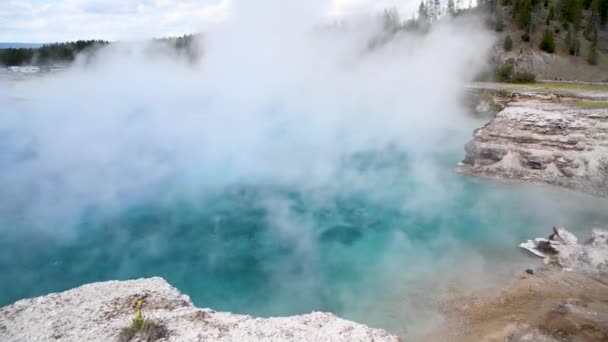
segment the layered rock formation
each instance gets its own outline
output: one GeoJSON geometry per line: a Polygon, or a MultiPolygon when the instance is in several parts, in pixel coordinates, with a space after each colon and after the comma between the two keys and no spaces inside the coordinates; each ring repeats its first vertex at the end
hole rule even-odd
{"type": "Polygon", "coordinates": [[[299,316],[264,319],[218,312],[194,307],[189,298],[178,291],[161,278],[153,278],[129,281],[114,281],[90,284],[64,292],[31,299],[22,300],[0,309],[0,342],[23,341],[229,341],[385,341],[398,342],[399,338],[382,330],[374,329],[342,319],[327,313],[315,313],[299,316]],[[159,327],[158,333],[146,334],[124,334],[124,328],[132,327],[134,314],[138,311],[152,327],[159,327]]]}
{"type": "Polygon", "coordinates": [[[584,102],[580,99],[571,98],[549,93],[520,92],[512,94],[510,102],[487,124],[474,132],[474,139],[465,146],[466,156],[460,171],[470,174],[499,178],[540,182],[552,184],[600,196],[608,196],[608,108],[601,103],[595,102],[584,102]]]}

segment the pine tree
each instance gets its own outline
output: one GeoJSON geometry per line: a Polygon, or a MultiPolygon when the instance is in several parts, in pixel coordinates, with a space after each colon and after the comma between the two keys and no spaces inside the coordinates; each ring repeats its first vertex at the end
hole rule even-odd
{"type": "Polygon", "coordinates": [[[594,33],[596,33],[595,25],[594,24],[593,15],[588,15],[588,20],[584,28],[583,35],[588,41],[593,41],[594,37],[594,33]]]}
{"type": "Polygon", "coordinates": [[[547,19],[549,21],[553,21],[555,17],[555,11],[553,6],[551,6],[549,12],[547,19]]]}
{"type": "Polygon", "coordinates": [[[517,20],[518,27],[525,30],[529,30],[531,25],[532,19],[532,0],[516,0],[513,9],[513,14],[517,20]]]}
{"type": "Polygon", "coordinates": [[[433,3],[434,11],[434,15],[435,15],[434,19],[437,20],[442,16],[442,11],[441,4],[440,0],[434,0],[433,3]]]}
{"type": "Polygon", "coordinates": [[[606,25],[606,24],[608,20],[608,0],[599,0],[597,5],[598,11],[599,17],[600,15],[600,22],[602,26],[606,25]]]}
{"type": "Polygon", "coordinates": [[[507,35],[504,41],[503,45],[503,49],[506,51],[511,51],[513,46],[513,43],[511,38],[510,35],[507,35]]]}
{"type": "Polygon", "coordinates": [[[562,0],[560,9],[561,17],[562,22],[573,24],[575,27],[579,27],[582,16],[582,4],[580,0],[562,0]]]}
{"type": "Polygon", "coordinates": [[[547,27],[544,32],[540,43],[539,46],[540,49],[549,53],[553,53],[555,50],[555,44],[553,34],[549,28],[547,27]]]}
{"type": "Polygon", "coordinates": [[[498,32],[502,32],[504,28],[504,22],[502,8],[499,6],[497,6],[495,12],[496,10],[495,17],[495,31],[498,32]]]}
{"type": "Polygon", "coordinates": [[[448,0],[447,7],[447,11],[448,15],[453,16],[457,15],[456,14],[456,10],[454,0],[448,0]]]}
{"type": "Polygon", "coordinates": [[[394,7],[389,9],[385,9],[383,15],[383,22],[384,30],[387,32],[391,32],[393,33],[397,31],[401,25],[401,21],[398,10],[394,7]]]}
{"type": "Polygon", "coordinates": [[[568,30],[565,41],[567,49],[568,49],[568,53],[575,56],[579,56],[580,54],[580,42],[578,38],[578,32],[571,23],[568,27],[568,30]]]}
{"type": "Polygon", "coordinates": [[[421,1],[418,12],[419,19],[424,21],[429,19],[429,15],[428,10],[424,2],[425,1],[421,1]]]}
{"type": "Polygon", "coordinates": [[[597,65],[598,61],[597,50],[597,46],[598,34],[597,29],[594,29],[592,35],[592,39],[591,44],[589,48],[587,59],[587,62],[592,65],[597,65]]]}

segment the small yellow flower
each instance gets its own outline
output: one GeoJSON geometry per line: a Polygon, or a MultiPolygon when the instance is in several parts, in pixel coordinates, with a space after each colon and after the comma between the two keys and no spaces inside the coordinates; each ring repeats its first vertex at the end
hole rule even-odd
{"type": "Polygon", "coordinates": [[[140,299],[138,300],[137,301],[137,306],[140,307],[143,305],[143,301],[144,300],[140,299]]]}
{"type": "Polygon", "coordinates": [[[142,319],[142,316],[140,311],[136,311],[135,313],[135,317],[140,320],[142,319]]]}

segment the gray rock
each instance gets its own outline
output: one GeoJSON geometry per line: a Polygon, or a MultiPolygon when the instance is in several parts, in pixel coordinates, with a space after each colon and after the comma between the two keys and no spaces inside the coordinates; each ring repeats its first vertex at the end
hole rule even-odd
{"type": "Polygon", "coordinates": [[[519,246],[542,258],[543,258],[546,264],[553,264],[558,265],[565,269],[589,272],[608,272],[608,232],[600,230],[593,230],[591,239],[583,244],[578,244],[578,239],[564,228],[560,228],[554,227],[554,232],[548,239],[538,238],[524,242],[519,246]]]}
{"type": "Polygon", "coordinates": [[[460,170],[468,174],[498,178],[548,183],[600,196],[608,196],[608,109],[585,109],[564,103],[558,103],[540,98],[538,93],[521,93],[487,124],[474,132],[474,138],[465,147],[466,155],[460,170]]]}
{"type": "Polygon", "coordinates": [[[136,311],[134,307],[139,299],[143,300],[141,311],[144,318],[152,320],[168,329],[168,336],[159,341],[377,341],[400,341],[398,337],[379,329],[374,329],[339,318],[332,314],[316,312],[306,315],[263,319],[214,311],[194,307],[188,296],[183,295],[161,278],[153,278],[128,281],[114,281],[89,284],[64,292],[20,301],[0,309],[0,342],[35,341],[117,341],[122,328],[130,325],[136,311]]]}

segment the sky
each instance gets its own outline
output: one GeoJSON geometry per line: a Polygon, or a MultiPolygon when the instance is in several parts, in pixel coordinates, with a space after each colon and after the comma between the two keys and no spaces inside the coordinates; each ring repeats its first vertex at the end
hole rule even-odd
{"type": "MultiPolygon", "coordinates": [[[[203,31],[211,26],[223,21],[230,14],[233,0],[0,0],[0,42],[44,43],[82,39],[126,40],[179,35],[203,31]]],[[[379,11],[383,8],[396,6],[406,15],[411,15],[418,5],[418,0],[311,0],[321,2],[327,8],[326,15],[331,16],[340,16],[359,11],[379,11]]]]}

